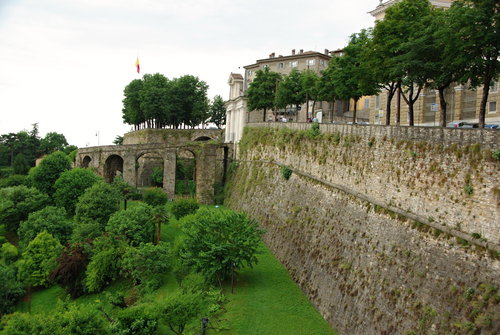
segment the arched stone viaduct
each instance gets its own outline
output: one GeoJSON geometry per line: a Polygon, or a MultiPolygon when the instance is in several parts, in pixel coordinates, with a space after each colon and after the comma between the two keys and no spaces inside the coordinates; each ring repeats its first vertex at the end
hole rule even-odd
{"type": "Polygon", "coordinates": [[[139,144],[130,144],[80,148],[76,158],[76,166],[92,168],[108,182],[112,181],[117,174],[121,174],[126,182],[135,187],[141,187],[139,172],[140,167],[139,163],[140,157],[152,156],[158,161],[163,160],[163,188],[170,198],[175,197],[176,161],[179,154],[184,151],[191,152],[196,162],[195,168],[196,196],[198,202],[205,204],[212,204],[214,200],[215,183],[218,176],[216,170],[222,166],[222,175],[225,176],[225,167],[227,166],[228,148],[225,144],[214,144],[206,141],[217,138],[221,134],[219,130],[216,137],[207,130],[193,131],[155,129],[153,130],[144,130],[126,134],[124,143],[139,142],[139,144]],[[158,141],[162,138],[166,143],[143,143],[145,138],[158,141]],[[158,137],[159,132],[165,135],[158,137]]]}

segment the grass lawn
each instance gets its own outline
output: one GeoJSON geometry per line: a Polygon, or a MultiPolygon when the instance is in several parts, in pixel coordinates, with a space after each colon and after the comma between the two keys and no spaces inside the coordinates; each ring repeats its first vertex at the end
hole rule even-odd
{"type": "MultiPolygon", "coordinates": [[[[222,321],[210,320],[209,324],[217,327],[222,325],[227,329],[218,333],[229,335],[249,335],[253,334],[266,335],[295,335],[329,335],[336,334],[311,304],[299,288],[292,280],[286,270],[272,254],[267,247],[262,244],[261,252],[258,256],[260,262],[252,269],[243,269],[237,277],[234,294],[230,293],[230,285],[225,285],[224,291],[228,300],[225,305],[226,312],[219,317],[222,321]]],[[[37,313],[49,313],[56,307],[58,299],[63,299],[67,296],[64,290],[57,285],[46,289],[33,291],[31,298],[31,308],[28,302],[24,301],[17,306],[17,311],[37,313]]],[[[74,303],[96,307],[102,304],[107,311],[111,311],[112,307],[107,301],[104,293],[109,292],[127,291],[131,286],[125,279],[114,283],[102,293],[82,296],[74,303]]],[[[163,299],[178,289],[178,285],[172,273],[165,274],[165,284],[159,289],[153,293],[153,299],[163,299]]],[[[170,223],[162,227],[162,240],[172,243],[177,236],[182,235],[179,222],[172,217],[170,223]]],[[[159,334],[174,334],[161,325],[159,334]]],[[[216,333],[209,328],[208,334],[216,333]]],[[[133,207],[136,202],[128,202],[133,207]]]]}

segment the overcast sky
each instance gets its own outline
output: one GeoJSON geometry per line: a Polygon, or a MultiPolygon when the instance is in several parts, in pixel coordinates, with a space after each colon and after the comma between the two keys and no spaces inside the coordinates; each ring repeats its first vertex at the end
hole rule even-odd
{"type": "Polygon", "coordinates": [[[31,124],[38,122],[42,138],[47,132],[54,131],[65,135],[69,143],[80,147],[111,144],[115,137],[129,131],[130,127],[122,123],[121,112],[124,87],[132,80],[141,77],[145,73],[161,73],[170,78],[189,74],[197,76],[209,85],[209,99],[218,94],[227,100],[229,92],[227,80],[231,72],[243,73],[240,67],[254,63],[257,59],[266,58],[272,52],[288,56],[292,49],[322,51],[326,48],[332,50],[343,47],[350,34],[373,25],[373,18],[367,13],[378,5],[378,0],[313,0],[303,1],[285,0],[101,0],[0,0],[0,134],[31,128],[31,124]],[[136,74],[134,63],[138,55],[142,74],[136,74]]]}

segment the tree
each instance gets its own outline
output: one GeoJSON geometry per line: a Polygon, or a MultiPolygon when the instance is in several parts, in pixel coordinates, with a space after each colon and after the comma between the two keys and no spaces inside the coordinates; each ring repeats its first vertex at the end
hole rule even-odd
{"type": "Polygon", "coordinates": [[[166,323],[170,330],[177,335],[183,335],[186,325],[190,322],[194,321],[200,315],[205,303],[202,295],[198,293],[187,293],[177,292],[176,294],[172,295],[165,301],[159,305],[159,319],[166,323]]]}
{"type": "Polygon", "coordinates": [[[123,145],[123,140],[124,140],[123,136],[118,135],[115,137],[115,141],[114,139],[113,144],[118,145],[123,145]]]}
{"type": "Polygon", "coordinates": [[[263,232],[255,222],[242,213],[238,213],[228,210],[202,208],[194,215],[185,218],[183,230],[186,235],[182,252],[182,258],[188,266],[192,266],[195,271],[202,273],[209,282],[218,282],[220,286],[223,280],[229,278],[233,279],[235,273],[245,265],[251,267],[257,263],[256,254],[260,244],[260,238],[263,232]]]}
{"type": "Polygon", "coordinates": [[[277,108],[285,108],[290,105],[295,106],[297,111],[299,109],[300,105],[306,102],[306,96],[301,84],[302,72],[301,72],[294,68],[288,75],[283,78],[283,80],[279,81],[276,93],[275,100],[275,104],[277,108]]]}
{"type": "Polygon", "coordinates": [[[75,212],[75,220],[79,223],[84,223],[89,221],[94,221],[100,224],[104,229],[104,227],[112,214],[120,209],[120,205],[119,205],[121,197],[117,189],[110,185],[103,182],[97,182],[85,191],[78,201],[75,212]]]}
{"type": "Polygon", "coordinates": [[[80,196],[90,187],[102,179],[89,169],[81,168],[75,168],[63,172],[55,182],[54,186],[55,192],[53,197],[57,206],[65,208],[69,216],[73,216],[75,213],[76,204],[80,196]]]}
{"type": "Polygon", "coordinates": [[[24,292],[22,284],[17,280],[14,269],[5,265],[0,264],[0,317],[4,314],[12,312],[13,308],[23,296],[24,292]]]}
{"type": "Polygon", "coordinates": [[[136,131],[139,129],[141,124],[146,121],[145,117],[144,112],[141,107],[141,91],[143,87],[143,81],[140,79],[134,79],[125,87],[124,91],[123,108],[122,110],[123,114],[122,116],[124,123],[134,125],[136,131]]]}
{"type": "Polygon", "coordinates": [[[319,89],[320,79],[317,73],[311,70],[307,69],[302,74],[300,83],[303,91],[306,97],[306,116],[309,117],[309,100],[313,100],[312,112],[311,113],[314,118],[315,104],[319,94],[319,89]]]}
{"type": "Polygon", "coordinates": [[[457,46],[455,62],[460,65],[464,66],[464,72],[459,80],[462,84],[468,82],[473,87],[483,86],[483,92],[480,104],[479,117],[479,127],[483,128],[485,123],[486,106],[489,94],[489,90],[493,82],[498,79],[500,72],[500,36],[499,32],[500,20],[500,8],[497,0],[460,0],[454,2],[449,13],[451,29],[456,32],[460,42],[457,46]]]}
{"type": "Polygon", "coordinates": [[[168,120],[172,120],[171,113],[171,109],[169,105],[169,98],[172,98],[169,94],[172,84],[165,76],[159,73],[154,74],[145,74],[143,77],[143,84],[139,94],[140,100],[140,108],[143,112],[145,121],[148,128],[160,128],[169,123],[168,120]]]}
{"type": "Polygon", "coordinates": [[[63,151],[68,144],[68,143],[64,135],[56,132],[48,132],[45,137],[40,140],[40,149],[41,153],[45,154],[49,154],[54,152],[57,151],[63,151]]]}
{"type": "Polygon", "coordinates": [[[29,188],[23,185],[10,187],[0,189],[0,222],[6,225],[7,231],[13,232],[17,232],[20,222],[27,219],[29,214],[45,207],[49,202],[49,197],[38,190],[33,188],[29,188]]]}
{"type": "Polygon", "coordinates": [[[71,163],[67,155],[62,152],[58,151],[51,154],[44,158],[40,164],[40,165],[34,168],[30,172],[30,178],[32,182],[33,186],[42,192],[52,196],[55,191],[54,185],[56,181],[63,172],[71,169],[71,163]]]}
{"type": "Polygon", "coordinates": [[[135,248],[129,248],[124,255],[121,262],[121,270],[122,274],[131,279],[134,285],[139,286],[144,290],[149,291],[155,290],[161,286],[164,275],[171,267],[169,245],[164,242],[160,242],[157,246],[149,243],[142,244],[135,248]]]}
{"type": "Polygon", "coordinates": [[[221,125],[222,126],[226,124],[226,109],[225,104],[223,99],[220,95],[216,95],[211,103],[209,107],[209,113],[210,119],[209,117],[208,122],[212,122],[216,125],[218,129],[221,129],[221,125]]]}
{"type": "Polygon", "coordinates": [[[65,209],[51,206],[49,206],[30,214],[27,220],[21,222],[18,232],[18,235],[20,239],[20,245],[24,247],[40,233],[44,231],[48,232],[62,244],[68,243],[67,242],[71,236],[73,224],[67,217],[65,209]]]}
{"type": "Polygon", "coordinates": [[[28,172],[30,167],[29,163],[24,154],[20,153],[15,156],[12,166],[15,174],[20,174],[24,175],[28,172]]]}
{"type": "MultiPolygon", "coordinates": [[[[332,73],[333,67],[328,67],[323,71],[321,73],[319,84],[318,99],[321,101],[327,101],[332,103],[332,106],[334,106],[334,102],[339,98],[336,94],[335,87],[333,81],[332,73]]],[[[333,109],[332,107],[330,118],[330,120],[333,120],[333,109]]]]}
{"type": "Polygon", "coordinates": [[[57,260],[57,267],[52,272],[49,277],[50,280],[55,282],[65,289],[68,294],[74,299],[80,296],[84,293],[84,286],[83,282],[85,278],[85,273],[89,260],[88,255],[82,244],[73,244],[67,246],[63,251],[61,255],[57,260]]]}
{"type": "Polygon", "coordinates": [[[122,237],[132,246],[137,246],[143,243],[152,242],[155,229],[155,223],[153,220],[153,216],[152,207],[146,204],[140,203],[138,205],[128,209],[127,211],[119,211],[111,215],[111,216],[106,226],[106,231],[113,236],[122,237]]]}
{"type": "Polygon", "coordinates": [[[19,271],[18,275],[27,285],[35,287],[38,286],[47,286],[49,283],[49,275],[57,265],[57,260],[63,248],[57,239],[45,231],[40,233],[30,242],[25,250],[22,254],[22,258],[19,262],[19,271]]]}
{"type": "Polygon", "coordinates": [[[153,307],[147,304],[140,304],[118,311],[116,318],[116,322],[114,332],[114,334],[123,334],[146,335],[158,334],[158,317],[153,307]]]}
{"type": "Polygon", "coordinates": [[[143,194],[143,201],[147,204],[153,207],[165,205],[168,201],[168,197],[164,190],[162,188],[158,187],[150,187],[145,190],[143,194]]]}
{"type": "Polygon", "coordinates": [[[263,109],[263,122],[266,122],[266,111],[275,107],[275,96],[278,83],[281,78],[281,74],[270,71],[268,67],[264,67],[266,68],[256,71],[256,76],[253,82],[251,82],[249,87],[246,92],[248,100],[248,108],[250,111],[263,109]]]}
{"type": "Polygon", "coordinates": [[[331,79],[335,88],[336,95],[340,98],[348,100],[352,98],[354,100],[353,123],[356,123],[357,102],[363,96],[377,94],[378,86],[367,67],[366,56],[367,47],[370,37],[370,31],[362,30],[360,33],[351,35],[349,45],[344,49],[345,54],[339,57],[333,58],[328,65],[331,79]]]}
{"type": "Polygon", "coordinates": [[[168,123],[173,125],[177,128],[182,123],[191,127],[193,127],[202,123],[209,117],[209,105],[207,95],[208,85],[197,77],[190,75],[185,75],[173,80],[173,84],[169,96],[171,105],[170,108],[171,109],[170,118],[168,123]]]}
{"type": "Polygon", "coordinates": [[[194,213],[198,210],[199,206],[199,205],[195,199],[189,198],[180,198],[175,200],[171,208],[171,213],[179,220],[183,217],[194,213]]]}

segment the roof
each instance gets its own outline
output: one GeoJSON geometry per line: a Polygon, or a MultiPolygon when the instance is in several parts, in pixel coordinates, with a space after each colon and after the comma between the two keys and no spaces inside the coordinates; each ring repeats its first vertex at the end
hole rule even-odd
{"type": "Polygon", "coordinates": [[[243,79],[243,76],[241,74],[235,73],[231,73],[230,76],[235,79],[243,79]]]}

